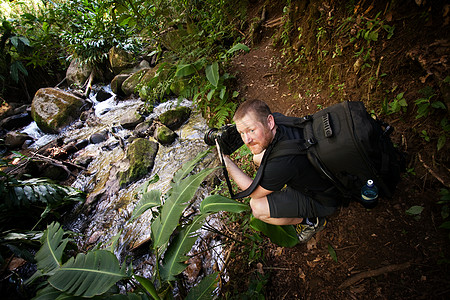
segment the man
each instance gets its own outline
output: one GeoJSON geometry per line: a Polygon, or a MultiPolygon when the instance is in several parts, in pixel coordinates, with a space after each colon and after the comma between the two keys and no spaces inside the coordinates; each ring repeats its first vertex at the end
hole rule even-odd
{"type": "MultiPolygon", "coordinates": [[[[332,185],[320,177],[305,155],[291,155],[273,158],[268,160],[259,184],[251,194],[250,205],[254,216],[264,222],[275,225],[295,225],[300,242],[306,242],[317,232],[323,229],[327,223],[325,217],[333,213],[337,207],[324,205],[312,198],[314,193],[323,191],[332,185]]],[[[303,134],[299,129],[277,125],[268,105],[260,100],[249,100],[240,105],[233,118],[237,129],[245,144],[251,151],[253,155],[253,160],[259,167],[266,150],[269,146],[275,146],[278,141],[303,138],[303,134]]],[[[230,176],[243,191],[251,185],[253,180],[242,171],[228,156],[224,156],[224,162],[230,176]]]]}

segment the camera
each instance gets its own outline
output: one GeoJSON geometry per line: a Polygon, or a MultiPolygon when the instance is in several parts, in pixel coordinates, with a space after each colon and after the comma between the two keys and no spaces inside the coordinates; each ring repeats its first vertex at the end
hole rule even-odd
{"type": "Polygon", "coordinates": [[[205,133],[204,140],[206,144],[211,146],[215,145],[216,138],[224,155],[230,155],[244,144],[244,143],[238,131],[237,130],[235,125],[225,125],[220,128],[212,128],[205,133]]]}

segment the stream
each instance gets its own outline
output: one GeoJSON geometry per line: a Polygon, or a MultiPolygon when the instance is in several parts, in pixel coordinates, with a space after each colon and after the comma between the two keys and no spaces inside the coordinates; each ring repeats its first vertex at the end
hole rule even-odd
{"type": "MultiPolygon", "coordinates": [[[[151,277],[155,258],[150,254],[149,243],[151,231],[152,210],[148,210],[133,222],[129,222],[134,208],[139,201],[139,192],[142,185],[156,175],[160,178],[156,183],[152,183],[148,188],[160,190],[162,194],[166,193],[175,172],[199,153],[210,148],[203,142],[203,137],[208,128],[205,120],[195,109],[191,101],[173,99],[157,106],[150,115],[146,116],[146,120],[153,119],[162,113],[179,105],[191,107],[192,111],[189,120],[176,131],[178,138],[169,146],[160,145],[152,171],[143,178],[122,189],[112,187],[117,186],[114,174],[122,168],[127,142],[121,147],[119,139],[125,140],[134,134],[132,130],[121,127],[119,121],[124,115],[137,112],[145,104],[138,98],[118,102],[110,89],[105,87],[113,96],[102,102],[96,102],[94,92],[89,97],[94,104],[95,120],[92,124],[82,126],[73,124],[59,134],[43,134],[34,122],[22,130],[34,138],[34,143],[29,147],[37,149],[56,138],[63,138],[65,143],[74,140],[88,139],[92,134],[104,131],[115,132],[109,135],[107,139],[97,144],[90,144],[75,154],[79,158],[86,157],[91,160],[85,170],[79,173],[72,186],[87,193],[88,205],[80,204],[64,217],[63,225],[66,230],[70,230],[78,234],[75,238],[79,248],[85,250],[99,244],[106,247],[113,237],[119,236],[114,252],[121,263],[131,256],[135,273],[148,278],[151,277]]],[[[185,274],[186,282],[191,286],[200,280],[202,275],[207,275],[218,269],[223,270],[222,251],[220,237],[215,236],[209,231],[201,229],[198,240],[188,255],[199,254],[193,257],[185,274]]],[[[184,215],[194,214],[201,201],[209,194],[211,187],[206,186],[199,189],[193,200],[193,204],[188,207],[184,215]]],[[[218,162],[213,151],[202,162],[198,169],[217,166],[218,162]]],[[[215,216],[211,216],[207,222],[216,229],[220,229],[220,220],[215,216]]]]}

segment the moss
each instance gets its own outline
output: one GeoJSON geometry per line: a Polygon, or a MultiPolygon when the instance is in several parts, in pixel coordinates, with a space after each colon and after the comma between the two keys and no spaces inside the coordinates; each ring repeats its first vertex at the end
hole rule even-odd
{"type": "Polygon", "coordinates": [[[174,130],[178,128],[189,118],[191,110],[187,107],[181,106],[175,109],[167,111],[164,113],[160,115],[159,120],[165,125],[172,130],[174,130]]]}
{"type": "Polygon", "coordinates": [[[154,163],[154,159],[156,155],[158,149],[158,145],[156,142],[143,138],[138,138],[131,143],[127,150],[127,157],[129,161],[129,168],[125,171],[118,173],[120,186],[124,186],[131,182],[139,179],[146,175],[153,167],[154,163]]]}

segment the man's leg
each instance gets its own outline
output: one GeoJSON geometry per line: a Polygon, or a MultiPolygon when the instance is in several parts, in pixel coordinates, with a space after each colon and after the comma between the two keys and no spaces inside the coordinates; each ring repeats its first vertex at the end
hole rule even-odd
{"type": "Polygon", "coordinates": [[[264,222],[275,225],[292,225],[299,224],[304,219],[300,218],[270,218],[270,212],[267,197],[255,199],[251,198],[250,205],[252,209],[252,212],[255,218],[259,219],[264,222]]]}

